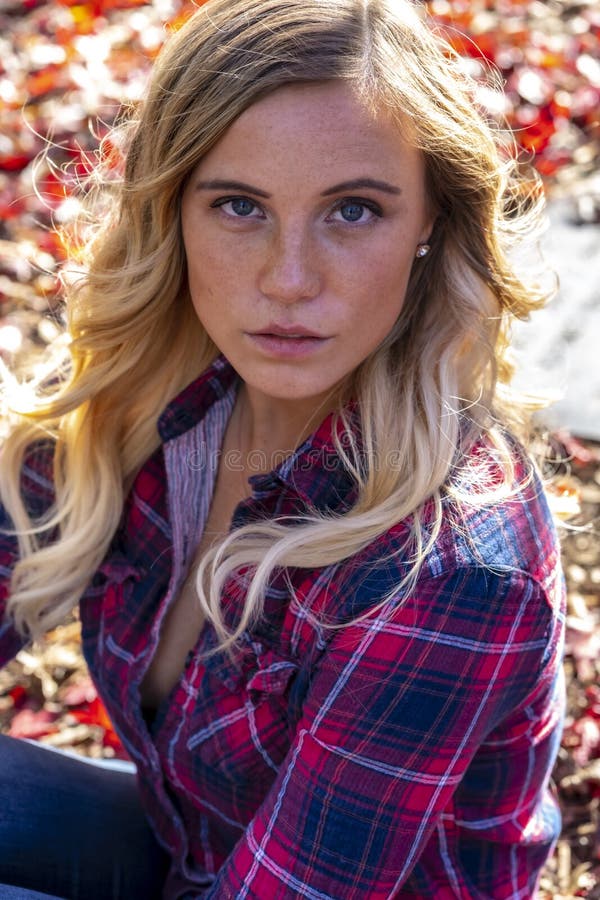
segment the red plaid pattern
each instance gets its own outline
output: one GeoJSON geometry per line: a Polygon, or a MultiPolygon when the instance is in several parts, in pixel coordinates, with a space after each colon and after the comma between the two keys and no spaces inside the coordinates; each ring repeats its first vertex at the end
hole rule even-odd
{"type": "MultiPolygon", "coordinates": [[[[321,622],[344,622],[372,609],[401,579],[407,561],[398,555],[408,527],[403,521],[356,556],[323,570],[277,573],[269,587],[264,620],[246,634],[236,662],[221,653],[203,661],[202,651],[215,645],[213,628],[205,626],[177,684],[148,728],[140,709],[139,686],[157,645],[160,623],[185,574],[205,518],[222,435],[235,396],[236,376],[222,358],[168,406],[159,423],[163,445],[143,466],[129,496],[122,521],[106,559],[81,601],[84,651],[98,690],[126,747],[138,766],[140,790],[150,821],[173,861],[165,898],[252,898],[256,900],[426,898],[534,898],[538,874],[559,831],[560,815],[547,785],[559,742],[564,702],[561,661],[564,621],[564,595],[557,540],[541,487],[535,476],[510,499],[485,509],[466,509],[459,529],[449,503],[443,528],[412,593],[395,593],[385,607],[343,630],[329,631],[321,622]]],[[[253,496],[236,509],[234,526],[272,515],[294,516],[311,508],[340,512],[355,499],[353,482],[336,462],[329,419],[275,472],[252,479],[253,496]]],[[[30,508],[38,514],[51,502],[50,448],[41,444],[33,450],[23,471],[23,490],[30,508]]],[[[0,538],[0,600],[17,553],[13,537],[0,538]]],[[[234,622],[245,585],[241,575],[230,580],[223,599],[229,621],[234,622]]],[[[21,645],[9,622],[0,629],[0,659],[7,660],[21,645]]],[[[527,471],[515,447],[518,479],[527,471]]]]}

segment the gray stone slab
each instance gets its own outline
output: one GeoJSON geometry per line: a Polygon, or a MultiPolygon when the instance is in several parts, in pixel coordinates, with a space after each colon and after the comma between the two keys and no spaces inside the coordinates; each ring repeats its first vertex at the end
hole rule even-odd
{"type": "Polygon", "coordinates": [[[541,416],[550,427],[565,427],[578,436],[600,440],[600,226],[591,224],[575,225],[571,217],[572,208],[566,200],[552,202],[549,207],[549,228],[542,242],[543,255],[557,273],[560,287],[557,294],[544,309],[533,314],[530,322],[518,324],[514,331],[514,347],[520,369],[515,384],[525,390],[535,391],[542,389],[559,397],[541,416]]]}

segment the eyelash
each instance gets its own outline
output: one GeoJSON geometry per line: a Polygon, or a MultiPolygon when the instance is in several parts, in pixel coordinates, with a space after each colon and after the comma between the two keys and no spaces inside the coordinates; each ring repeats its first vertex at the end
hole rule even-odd
{"type": "MultiPolygon", "coordinates": [[[[383,215],[381,207],[373,201],[361,198],[349,197],[344,197],[337,201],[333,207],[332,212],[338,212],[342,207],[352,205],[361,206],[368,210],[374,215],[380,219],[383,215]]],[[[211,208],[221,208],[228,204],[239,200],[246,201],[252,204],[254,208],[260,208],[260,204],[248,197],[240,196],[232,196],[220,198],[210,204],[211,208]]],[[[229,213],[224,213],[232,218],[241,220],[247,219],[252,222],[252,216],[240,216],[229,213]]],[[[344,219],[343,224],[354,225],[368,224],[365,222],[360,222],[354,223],[344,219]]]]}
{"type": "MultiPolygon", "coordinates": [[[[333,211],[339,211],[344,206],[351,206],[349,205],[361,206],[368,210],[378,218],[381,218],[383,214],[381,207],[373,201],[351,197],[346,197],[341,199],[334,204],[333,211]]],[[[345,220],[345,224],[355,224],[345,220]]],[[[357,224],[368,224],[366,223],[358,222],[357,224]]]]}

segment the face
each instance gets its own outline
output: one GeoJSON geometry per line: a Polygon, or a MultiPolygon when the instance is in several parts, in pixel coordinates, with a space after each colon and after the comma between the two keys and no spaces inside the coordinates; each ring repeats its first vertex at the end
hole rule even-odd
{"type": "Polygon", "coordinates": [[[182,198],[182,227],[191,296],[196,313],[214,343],[242,377],[249,392],[265,397],[318,405],[374,351],[392,329],[402,307],[411,268],[424,263],[414,259],[418,244],[430,236],[432,220],[425,196],[423,159],[389,117],[366,110],[347,84],[333,83],[285,86],[252,105],[230,127],[194,171],[182,198]]]}

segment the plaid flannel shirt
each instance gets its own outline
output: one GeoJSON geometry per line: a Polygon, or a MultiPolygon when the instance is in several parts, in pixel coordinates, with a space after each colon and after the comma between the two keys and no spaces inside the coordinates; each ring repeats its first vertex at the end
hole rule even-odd
{"type": "MultiPolygon", "coordinates": [[[[535,476],[509,499],[483,509],[466,507],[460,528],[449,502],[440,534],[411,592],[396,591],[407,563],[400,551],[409,525],[402,521],[353,557],[320,570],[300,569],[277,572],[267,592],[264,618],[246,633],[236,661],[221,653],[203,659],[202,651],[214,646],[214,629],[205,625],[177,683],[149,726],[140,707],[139,686],[157,646],[161,621],[184,580],[207,515],[224,429],[234,401],[238,379],[222,358],[170,404],[158,423],[163,444],[144,464],[127,499],[120,529],[80,604],[84,653],[97,688],[137,769],[140,792],[151,826],[173,860],[164,897],[272,900],[371,898],[533,898],[541,867],[558,833],[561,818],[548,784],[560,737],[564,691],[561,678],[564,596],[557,541],[542,490],[535,476]],[[368,617],[339,631],[326,628],[323,622],[348,622],[363,613],[368,617]],[[391,597],[384,607],[369,613],[387,593],[391,597]]],[[[355,499],[354,483],[336,460],[329,417],[308,441],[272,473],[251,478],[253,494],[236,508],[232,528],[268,516],[347,509],[355,499]]],[[[52,499],[51,449],[41,444],[32,450],[23,470],[23,493],[32,512],[39,515],[52,499]]],[[[247,580],[242,572],[229,580],[222,599],[228,621],[235,621],[247,580]]],[[[4,599],[17,548],[12,537],[0,537],[0,601],[4,599]]],[[[8,621],[0,630],[0,663],[16,652],[21,643],[8,621]]],[[[518,479],[527,468],[515,446],[518,479]]]]}

